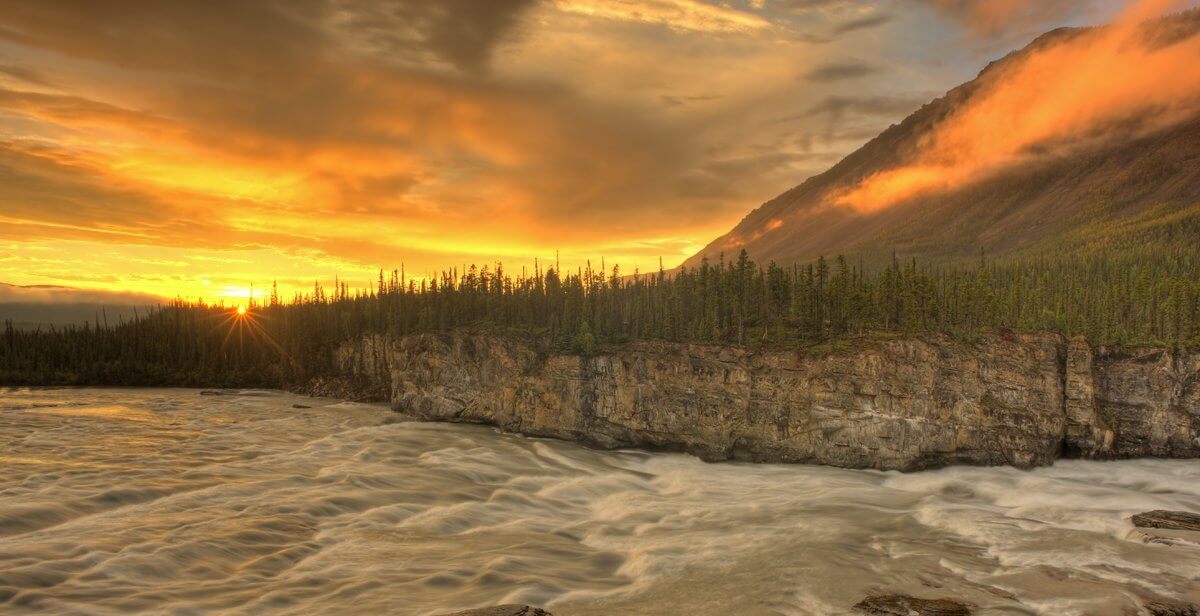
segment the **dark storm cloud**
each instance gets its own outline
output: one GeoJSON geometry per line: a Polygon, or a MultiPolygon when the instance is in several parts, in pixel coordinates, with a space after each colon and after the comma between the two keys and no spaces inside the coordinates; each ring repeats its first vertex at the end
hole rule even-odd
{"type": "Polygon", "coordinates": [[[880,72],[879,67],[859,60],[845,60],[847,61],[834,62],[818,65],[803,75],[803,79],[814,82],[832,82],[860,78],[880,72]]]}

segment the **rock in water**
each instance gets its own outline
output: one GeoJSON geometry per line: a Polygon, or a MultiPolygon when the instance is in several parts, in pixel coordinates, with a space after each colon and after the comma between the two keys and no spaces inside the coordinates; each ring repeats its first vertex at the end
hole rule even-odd
{"type": "Polygon", "coordinates": [[[860,612],[876,616],[970,616],[973,612],[973,607],[968,604],[948,599],[922,599],[904,595],[878,595],[867,597],[853,607],[860,612]]]}
{"type": "Polygon", "coordinates": [[[524,605],[503,605],[491,607],[467,610],[441,616],[552,616],[549,612],[535,607],[524,605]]]}
{"type": "Polygon", "coordinates": [[[1200,612],[1196,605],[1175,602],[1155,601],[1144,603],[1144,606],[1151,616],[1200,616],[1200,612]]]}
{"type": "Polygon", "coordinates": [[[1182,546],[1190,548],[1200,546],[1200,531],[1183,531],[1170,529],[1148,528],[1133,528],[1127,535],[1127,539],[1138,541],[1149,544],[1156,544],[1168,546],[1182,546]]]}
{"type": "Polygon", "coordinates": [[[1133,515],[1131,520],[1135,527],[1191,531],[1200,531],[1200,515],[1187,512],[1163,510],[1156,510],[1133,515]]]}

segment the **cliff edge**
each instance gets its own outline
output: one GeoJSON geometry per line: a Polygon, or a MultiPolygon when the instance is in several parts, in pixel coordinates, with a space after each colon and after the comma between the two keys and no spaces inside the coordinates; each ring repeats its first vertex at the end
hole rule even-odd
{"type": "Polygon", "coordinates": [[[916,470],[959,464],[1031,467],[1049,464],[1059,458],[1200,457],[1200,356],[1157,349],[1118,352],[1054,334],[990,334],[971,344],[942,337],[857,341],[847,348],[818,354],[644,341],[591,357],[546,352],[524,340],[466,332],[367,341],[343,350],[346,369],[361,372],[368,366],[385,377],[393,408],[421,419],[491,424],[510,432],[567,439],[602,448],[632,447],[689,452],[707,460],[814,463],[853,468],[916,470]]]}

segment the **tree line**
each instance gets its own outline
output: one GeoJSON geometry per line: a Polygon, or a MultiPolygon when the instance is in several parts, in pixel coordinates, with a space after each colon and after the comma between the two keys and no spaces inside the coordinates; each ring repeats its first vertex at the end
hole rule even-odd
{"type": "Polygon", "coordinates": [[[0,385],[52,384],[283,387],[338,373],[338,348],[368,339],[471,328],[531,337],[554,350],[590,355],[637,339],[798,349],[865,336],[943,334],[966,340],[996,329],[1052,331],[1106,345],[1200,348],[1200,263],[1193,249],[1122,255],[1044,256],[990,261],[981,256],[973,266],[940,267],[893,258],[889,266],[870,270],[842,256],[789,266],[755,263],[746,253],[671,272],[623,274],[619,267],[582,267],[570,272],[551,266],[511,276],[501,264],[450,270],[412,280],[399,271],[381,272],[375,289],[352,290],[342,282],[328,290],[320,285],[285,302],[273,288],[269,300],[239,315],[228,307],[177,300],[133,321],[23,330],[6,323],[0,346],[0,385]]]}

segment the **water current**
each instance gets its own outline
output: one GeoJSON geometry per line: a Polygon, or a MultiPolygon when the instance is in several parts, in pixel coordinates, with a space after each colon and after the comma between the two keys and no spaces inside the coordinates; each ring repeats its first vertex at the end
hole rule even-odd
{"type": "Polygon", "coordinates": [[[977,614],[1130,615],[1149,597],[1200,602],[1200,547],[1147,544],[1130,537],[1129,514],[1154,509],[1200,510],[1200,461],[1141,460],[1114,462],[1065,461],[1037,470],[961,467],[911,474],[793,465],[709,464],[685,455],[588,449],[570,443],[502,434],[487,427],[411,422],[383,407],[260,391],[214,396],[178,389],[0,389],[0,613],[312,614],[316,613],[426,615],[509,602],[538,604],[560,615],[846,614],[866,594],[884,592],[964,599],[978,606],[977,614]]]}

